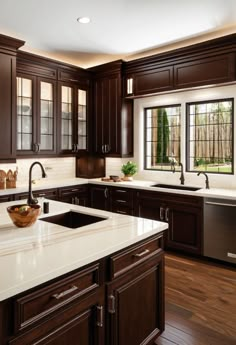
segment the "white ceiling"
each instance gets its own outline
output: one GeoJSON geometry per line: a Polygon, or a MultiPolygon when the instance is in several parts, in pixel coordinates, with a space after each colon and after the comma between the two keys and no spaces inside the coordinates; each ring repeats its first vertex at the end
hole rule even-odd
{"type": "Polygon", "coordinates": [[[121,58],[127,60],[148,55],[217,37],[230,33],[236,32],[236,0],[68,0],[0,0],[0,33],[21,39],[27,42],[22,49],[83,67],[87,67],[121,58]],[[81,16],[87,16],[91,17],[91,23],[86,25],[79,24],[76,19],[81,16]]]}

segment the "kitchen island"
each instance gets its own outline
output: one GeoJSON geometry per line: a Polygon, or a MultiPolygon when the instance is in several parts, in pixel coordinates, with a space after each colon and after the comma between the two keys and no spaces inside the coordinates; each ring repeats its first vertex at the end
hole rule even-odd
{"type": "Polygon", "coordinates": [[[112,213],[58,202],[50,201],[50,214],[42,215],[32,227],[20,229],[14,227],[6,211],[6,207],[18,202],[4,203],[0,205],[0,272],[1,276],[0,287],[0,343],[13,345],[24,344],[68,344],[116,344],[125,345],[152,344],[156,338],[164,329],[164,279],[163,234],[167,227],[166,223],[112,213]],[[42,218],[70,211],[71,210],[103,218],[99,222],[73,229],[40,220],[42,218]]]}

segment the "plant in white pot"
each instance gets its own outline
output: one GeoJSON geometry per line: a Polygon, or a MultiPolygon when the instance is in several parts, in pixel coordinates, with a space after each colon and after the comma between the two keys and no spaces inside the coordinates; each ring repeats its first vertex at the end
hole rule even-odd
{"type": "Polygon", "coordinates": [[[123,180],[130,181],[134,180],[133,179],[133,175],[135,175],[136,174],[138,170],[137,165],[135,162],[129,161],[125,164],[123,164],[121,170],[124,175],[124,176],[123,180]]]}

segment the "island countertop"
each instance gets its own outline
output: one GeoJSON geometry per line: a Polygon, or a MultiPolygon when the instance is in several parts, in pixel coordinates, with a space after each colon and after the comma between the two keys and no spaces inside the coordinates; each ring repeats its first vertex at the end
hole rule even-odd
{"type": "Polygon", "coordinates": [[[12,223],[6,211],[7,206],[25,203],[21,200],[0,204],[0,301],[8,298],[36,286],[86,265],[109,255],[147,238],[162,232],[169,227],[167,223],[113,213],[59,202],[50,200],[50,213],[46,215],[42,214],[33,226],[25,228],[16,228],[12,223]],[[76,229],[72,229],[42,221],[40,218],[69,211],[72,210],[79,212],[104,217],[102,221],[76,229]]]}

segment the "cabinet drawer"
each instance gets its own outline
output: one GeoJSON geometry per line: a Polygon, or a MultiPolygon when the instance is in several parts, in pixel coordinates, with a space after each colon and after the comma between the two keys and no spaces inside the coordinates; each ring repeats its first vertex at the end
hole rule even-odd
{"type": "Polygon", "coordinates": [[[15,332],[24,329],[49,315],[61,308],[67,305],[79,297],[83,296],[99,287],[99,264],[97,264],[63,279],[58,282],[54,282],[46,287],[40,288],[33,292],[29,293],[22,297],[17,298],[14,302],[15,314],[15,324],[14,326],[15,332]]]}
{"type": "Polygon", "coordinates": [[[112,187],[111,192],[112,203],[115,203],[123,205],[127,205],[132,206],[133,204],[133,194],[132,190],[128,190],[121,188],[117,188],[113,189],[112,187]]]}
{"type": "Polygon", "coordinates": [[[113,203],[111,206],[111,212],[127,215],[133,215],[133,209],[125,204],[119,204],[113,203]]]}
{"type": "Polygon", "coordinates": [[[163,246],[163,236],[159,235],[154,238],[139,245],[135,246],[119,254],[115,255],[111,257],[110,268],[110,279],[115,278],[120,275],[133,268],[139,264],[150,258],[162,250],[163,246]]]}

